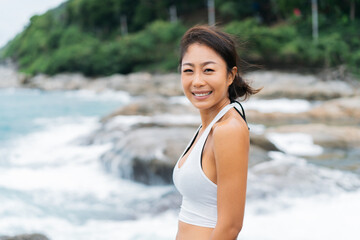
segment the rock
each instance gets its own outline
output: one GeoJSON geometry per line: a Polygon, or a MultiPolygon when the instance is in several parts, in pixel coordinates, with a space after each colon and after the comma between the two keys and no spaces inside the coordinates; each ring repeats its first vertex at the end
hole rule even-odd
{"type": "Polygon", "coordinates": [[[338,80],[323,81],[314,75],[306,75],[294,73],[290,73],[271,71],[256,71],[246,75],[245,78],[253,81],[253,85],[255,88],[264,87],[258,95],[258,97],[267,98],[299,98],[311,100],[324,100],[342,97],[348,97],[356,94],[355,88],[349,83],[338,80]]]}
{"type": "Polygon", "coordinates": [[[175,73],[167,74],[153,74],[141,72],[131,73],[127,75],[116,74],[108,77],[103,77],[94,79],[90,83],[86,88],[89,89],[94,89],[105,88],[113,90],[118,90],[125,91],[135,96],[149,96],[153,95],[160,96],[177,96],[182,95],[182,90],[180,78],[180,75],[175,73]]]}
{"type": "Polygon", "coordinates": [[[180,75],[175,73],[165,74],[156,74],[144,73],[138,72],[140,73],[132,73],[127,75],[116,83],[113,79],[111,82],[117,84],[111,86],[116,86],[116,90],[122,90],[127,91],[131,94],[136,96],[151,95],[173,96],[182,95],[182,91],[181,84],[180,75]]]}
{"type": "Polygon", "coordinates": [[[277,126],[287,124],[285,125],[292,124],[300,124],[309,123],[312,121],[309,116],[307,112],[299,113],[294,113],[272,112],[267,112],[267,113],[256,111],[258,110],[247,110],[246,113],[248,122],[251,123],[262,124],[266,126],[277,126]]]}
{"type": "MultiPolygon", "coordinates": [[[[164,184],[172,183],[172,173],[176,162],[185,148],[195,131],[195,128],[180,127],[166,128],[153,127],[149,128],[139,128],[125,134],[114,146],[111,151],[107,152],[102,156],[101,160],[109,171],[117,173],[123,178],[134,180],[147,184],[164,184]]],[[[268,161],[267,151],[253,144],[250,149],[249,166],[255,165],[261,162],[268,161]]],[[[267,143],[268,147],[273,144],[267,143]]]]}
{"type": "Polygon", "coordinates": [[[81,74],[70,74],[62,73],[51,77],[47,75],[43,74],[40,74],[33,77],[29,79],[25,85],[26,87],[37,88],[44,90],[50,91],[57,90],[71,90],[84,89],[85,87],[88,83],[89,79],[88,79],[81,74]]]}
{"type": "Polygon", "coordinates": [[[260,163],[265,162],[271,160],[267,153],[267,151],[255,145],[251,145],[250,147],[249,158],[249,167],[252,167],[260,163]]]}
{"type": "Polygon", "coordinates": [[[92,90],[98,92],[109,90],[120,90],[125,91],[135,96],[155,95],[168,96],[177,96],[182,95],[182,90],[180,76],[179,74],[154,74],[137,72],[139,73],[131,73],[127,75],[115,74],[108,77],[88,78],[79,73],[63,73],[50,76],[44,74],[40,74],[28,79],[25,85],[27,87],[38,88],[44,90],[70,90],[83,89],[92,90]]]}
{"type": "Polygon", "coordinates": [[[256,134],[250,134],[250,143],[252,146],[256,146],[264,150],[269,151],[280,151],[274,144],[265,137],[265,135],[261,134],[262,135],[256,134]]]}
{"type": "Polygon", "coordinates": [[[50,239],[41,234],[21,234],[23,235],[11,236],[13,237],[6,236],[2,236],[1,235],[0,240],[48,240],[50,239]]]}
{"type": "MultiPolygon", "coordinates": [[[[174,118],[175,122],[160,115],[154,116],[118,116],[110,119],[103,123],[103,129],[93,137],[94,141],[99,141],[112,138],[113,144],[113,148],[102,156],[101,160],[109,171],[117,173],[123,178],[131,179],[137,181],[148,184],[156,184],[171,183],[173,167],[199,125],[199,119],[187,122],[183,119],[179,118],[174,118]],[[127,118],[134,118],[132,122],[126,127],[127,118]]],[[[267,151],[274,150],[279,150],[263,135],[258,135],[252,134],[251,139],[250,160],[249,165],[252,166],[264,161],[268,161],[267,151]]],[[[168,115],[175,117],[176,115],[168,115]]]]}
{"type": "Polygon", "coordinates": [[[193,107],[192,105],[188,104],[182,104],[177,102],[171,101],[171,98],[159,96],[151,96],[145,97],[138,98],[129,104],[123,106],[106,116],[102,118],[102,123],[116,116],[123,115],[133,115],[150,116],[162,114],[171,114],[180,115],[179,118],[182,115],[194,114],[198,114],[198,110],[193,107]]]}
{"type": "Polygon", "coordinates": [[[260,112],[256,110],[246,110],[247,117],[249,122],[254,123],[263,124],[269,126],[275,126],[293,124],[318,123],[322,123],[342,125],[347,124],[351,125],[355,125],[360,124],[360,96],[356,96],[352,97],[344,98],[339,98],[331,100],[325,101],[322,103],[305,112],[295,113],[271,112],[266,113],[260,112]]]}
{"type": "Polygon", "coordinates": [[[356,148],[360,148],[360,128],[356,126],[334,126],[322,124],[305,124],[303,125],[290,125],[271,128],[267,129],[266,133],[276,132],[277,133],[302,133],[309,134],[313,139],[315,144],[319,145],[326,148],[336,148],[345,149],[356,148]]]}
{"type": "Polygon", "coordinates": [[[360,96],[355,96],[350,98],[342,98],[331,100],[325,102],[319,106],[313,108],[308,113],[311,118],[320,122],[326,123],[326,122],[330,123],[335,122],[345,124],[360,124],[360,96]]]}
{"type": "Polygon", "coordinates": [[[17,72],[15,66],[10,65],[6,64],[8,65],[0,65],[0,88],[19,87],[20,87],[21,83],[25,81],[26,77],[25,75],[17,72]]]}
{"type": "Polygon", "coordinates": [[[152,127],[150,128],[144,128],[134,129],[123,136],[114,146],[112,150],[104,154],[101,159],[109,171],[118,173],[121,177],[141,182],[147,184],[153,184],[172,183],[172,170],[181,153],[182,153],[191,137],[194,133],[196,129],[187,127],[181,128],[177,127],[173,128],[168,128],[152,127]]]}

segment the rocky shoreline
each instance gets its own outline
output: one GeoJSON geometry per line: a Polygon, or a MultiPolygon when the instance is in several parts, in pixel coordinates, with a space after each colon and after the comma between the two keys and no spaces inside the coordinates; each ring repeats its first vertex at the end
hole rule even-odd
{"type": "MultiPolygon", "coordinates": [[[[113,147],[101,157],[101,161],[107,170],[121,177],[141,182],[147,184],[166,184],[171,183],[171,176],[173,167],[182,151],[200,123],[200,119],[196,109],[190,105],[182,95],[179,73],[167,74],[134,73],[127,75],[115,75],[89,79],[80,74],[61,74],[51,77],[44,75],[39,75],[29,78],[8,68],[0,67],[0,87],[14,87],[35,88],[47,91],[62,90],[88,90],[97,92],[116,91],[126,91],[133,97],[133,101],[102,118],[101,123],[101,128],[82,140],[82,144],[111,143],[113,147]]],[[[258,109],[247,109],[246,113],[251,130],[250,134],[251,140],[250,167],[264,161],[269,161],[269,151],[282,151],[280,147],[269,137],[275,133],[285,135],[295,133],[301,133],[311,137],[313,143],[323,148],[323,152],[316,156],[300,156],[316,162],[333,157],[334,148],[345,153],[354,149],[360,149],[360,98],[359,81],[323,80],[316,76],[272,71],[259,71],[247,74],[246,78],[253,82],[254,87],[263,87],[262,91],[252,99],[265,101],[273,99],[301,99],[311,103],[311,107],[303,111],[286,112],[276,111],[262,111],[258,109]]],[[[344,166],[359,172],[360,166],[344,166]]]]}

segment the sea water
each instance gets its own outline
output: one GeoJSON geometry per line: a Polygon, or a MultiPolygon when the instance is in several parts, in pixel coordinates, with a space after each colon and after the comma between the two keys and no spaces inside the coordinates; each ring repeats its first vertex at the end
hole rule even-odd
{"type": "MultiPolygon", "coordinates": [[[[99,119],[122,105],[131,101],[131,97],[125,92],[107,92],[99,94],[87,91],[59,91],[47,92],[31,89],[0,89],[0,235],[11,235],[36,232],[44,233],[52,239],[135,239],[138,234],[138,225],[145,225],[154,229],[156,233],[160,223],[147,218],[136,206],[136,202],[143,201],[144,203],[154,201],[174,188],[170,186],[150,187],[121,179],[106,172],[99,159],[101,155],[110,148],[112,144],[92,145],[82,144],[80,140],[84,138],[100,127],[99,119]]],[[[174,224],[173,228],[175,232],[176,222],[173,216],[174,224]]],[[[145,231],[151,236],[151,231],[145,231]]]]}
{"type": "MultiPolygon", "coordinates": [[[[0,235],[11,235],[36,232],[42,233],[54,240],[97,240],[108,239],[131,240],[168,240],[176,238],[178,206],[161,212],[153,209],[176,190],[172,185],[162,186],[148,186],[120,178],[107,172],[101,164],[100,156],[112,147],[110,143],[88,145],[80,141],[100,127],[99,119],[132,99],[125,92],[109,92],[100,94],[84,91],[67,91],[45,92],[37,90],[19,89],[1,89],[0,94],[0,235]]],[[[238,239],[251,240],[282,240],[295,239],[304,240],[337,239],[354,240],[359,238],[360,206],[360,181],[357,173],[312,164],[302,157],[304,152],[314,155],[322,153],[322,149],[311,141],[310,136],[296,133],[292,135],[273,134],[268,138],[284,152],[269,152],[270,161],[257,164],[249,169],[247,199],[243,228],[238,239]]],[[[251,126],[251,129],[262,129],[262,126],[251,126]]],[[[288,104],[286,100],[280,100],[288,104]]]]}

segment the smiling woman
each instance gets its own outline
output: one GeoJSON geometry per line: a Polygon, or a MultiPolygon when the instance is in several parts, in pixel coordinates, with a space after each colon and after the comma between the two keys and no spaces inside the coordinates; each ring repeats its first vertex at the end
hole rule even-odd
{"type": "Polygon", "coordinates": [[[179,218],[177,240],[195,239],[200,240],[231,240],[236,239],[242,227],[246,194],[247,173],[249,144],[249,134],[244,111],[240,103],[235,100],[240,97],[245,98],[260,91],[251,88],[242,78],[240,74],[240,63],[235,46],[235,42],[231,36],[214,27],[198,26],[188,30],[183,37],[181,43],[181,54],[180,59],[181,79],[184,93],[193,105],[199,110],[202,122],[195,135],[179,159],[174,169],[173,176],[174,184],[183,197],[179,218]]]}

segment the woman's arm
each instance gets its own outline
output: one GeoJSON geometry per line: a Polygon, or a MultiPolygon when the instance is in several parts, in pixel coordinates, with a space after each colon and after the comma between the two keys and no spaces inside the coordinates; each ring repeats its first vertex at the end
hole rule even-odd
{"type": "Polygon", "coordinates": [[[247,126],[244,122],[240,122],[233,119],[225,123],[220,124],[214,128],[213,134],[214,148],[214,154],[216,163],[217,179],[217,199],[218,217],[217,224],[209,240],[235,240],[242,228],[243,222],[246,194],[248,164],[249,142],[249,134],[247,126]]]}

